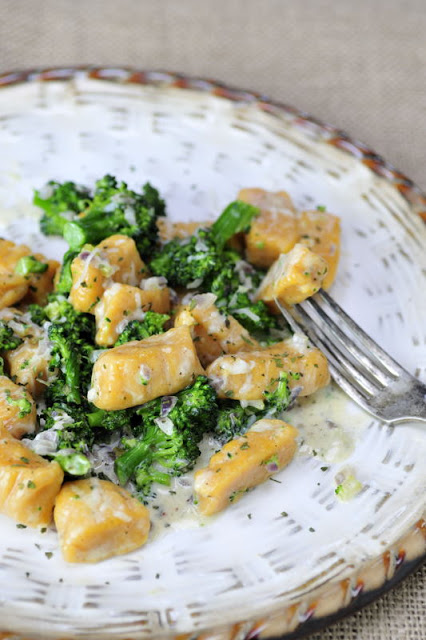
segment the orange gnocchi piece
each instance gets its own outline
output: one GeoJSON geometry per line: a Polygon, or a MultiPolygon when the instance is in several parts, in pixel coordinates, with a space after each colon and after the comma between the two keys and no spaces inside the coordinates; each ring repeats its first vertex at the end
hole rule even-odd
{"type": "Polygon", "coordinates": [[[0,432],[0,511],[18,522],[31,527],[48,526],[51,521],[54,502],[62,483],[64,474],[57,461],[49,462],[26,447],[19,441],[14,438],[3,428],[0,432]]]}
{"type": "Polygon", "coordinates": [[[212,515],[221,511],[229,505],[242,497],[247,491],[260,484],[289,464],[294,456],[297,446],[296,442],[297,430],[292,426],[280,420],[262,419],[252,425],[245,435],[232,440],[223,446],[221,450],[212,456],[206,468],[196,471],[194,479],[194,488],[198,501],[198,509],[205,515],[212,515]]]}
{"type": "Polygon", "coordinates": [[[204,371],[199,361],[188,326],[171,329],[163,334],[152,336],[141,341],[130,342],[108,350],[100,355],[93,367],[91,388],[88,395],[89,401],[99,408],[109,410],[123,409],[141,404],[160,396],[173,394],[192,384],[198,375],[202,375],[204,371]]]}
{"type": "Polygon", "coordinates": [[[223,315],[215,305],[216,296],[212,294],[195,295],[190,305],[180,308],[175,318],[175,327],[186,325],[190,327],[198,355],[203,366],[207,366],[218,357],[226,353],[233,353],[256,350],[260,346],[257,342],[239,322],[230,315],[223,315]]]}
{"type": "Polygon", "coordinates": [[[148,537],[150,526],[150,519],[148,510],[140,501],[132,497],[129,492],[111,482],[94,478],[88,478],[65,483],[56,499],[54,517],[59,536],[62,553],[65,560],[72,563],[93,563],[132,551],[144,545],[148,537]]]}
{"type": "Polygon", "coordinates": [[[256,266],[262,268],[267,268],[278,258],[281,253],[286,253],[297,243],[299,235],[296,212],[290,196],[284,190],[274,193],[260,189],[254,188],[241,190],[238,195],[238,199],[260,208],[260,215],[253,219],[250,230],[245,238],[247,260],[256,266]]]}
{"type": "Polygon", "coordinates": [[[327,360],[320,350],[312,346],[304,337],[295,334],[292,338],[276,344],[268,348],[246,353],[240,353],[233,355],[225,355],[217,359],[207,368],[206,372],[217,392],[219,397],[250,401],[264,400],[264,391],[274,391],[281,372],[290,373],[289,380],[290,389],[299,388],[300,395],[304,396],[309,395],[327,384],[330,379],[327,360]]]}

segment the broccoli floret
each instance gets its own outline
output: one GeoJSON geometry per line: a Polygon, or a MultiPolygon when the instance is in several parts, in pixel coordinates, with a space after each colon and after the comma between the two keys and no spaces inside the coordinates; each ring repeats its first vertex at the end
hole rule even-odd
{"type": "Polygon", "coordinates": [[[85,409],[77,405],[64,402],[56,402],[41,413],[44,420],[43,430],[52,430],[55,435],[57,449],[72,449],[83,453],[87,453],[93,445],[95,438],[95,432],[91,427],[88,422],[85,409]]]}
{"type": "Polygon", "coordinates": [[[133,479],[141,493],[146,495],[150,492],[152,483],[170,484],[171,477],[182,474],[193,466],[200,453],[198,445],[204,434],[212,431],[215,425],[218,411],[215,393],[205,376],[199,376],[194,384],[176,395],[176,400],[168,397],[158,398],[145,404],[135,412],[141,421],[134,431],[136,437],[124,440],[123,445],[128,450],[116,459],[115,468],[120,483],[125,484],[129,479],[133,479]],[[161,416],[168,403],[176,403],[169,412],[165,421],[172,430],[168,432],[166,424],[161,429],[161,416]]]}
{"type": "Polygon", "coordinates": [[[66,399],[66,401],[81,404],[81,391],[85,392],[89,386],[92,366],[91,359],[94,348],[95,323],[93,316],[76,311],[69,302],[61,297],[57,297],[44,308],[45,315],[51,323],[48,329],[48,335],[52,345],[52,358],[49,366],[51,370],[59,369],[58,377],[48,388],[46,392],[46,400],[50,403],[66,399]]]}
{"type": "Polygon", "coordinates": [[[44,213],[40,221],[40,229],[46,235],[63,235],[64,227],[67,222],[77,217],[76,214],[84,211],[90,202],[90,194],[88,189],[78,186],[73,182],[69,181],[62,184],[54,181],[49,181],[43,191],[35,190],[33,201],[35,205],[43,209],[44,213]]]}
{"type": "Polygon", "coordinates": [[[14,334],[13,330],[4,322],[0,321],[0,352],[12,350],[17,348],[23,341],[21,338],[14,334]]]}
{"type": "Polygon", "coordinates": [[[1,356],[0,359],[0,376],[1,376],[5,375],[4,366],[4,360],[1,356]]]}
{"type": "Polygon", "coordinates": [[[47,320],[45,312],[45,308],[40,305],[34,303],[29,305],[27,309],[30,315],[32,322],[40,326],[44,326],[43,325],[47,320]]]}
{"type": "Polygon", "coordinates": [[[229,265],[229,256],[233,254],[234,262],[239,259],[238,254],[224,250],[225,242],[236,233],[249,228],[251,219],[259,213],[258,209],[241,201],[235,201],[226,208],[210,229],[200,229],[188,239],[174,239],[164,245],[161,251],[150,263],[150,268],[155,275],[165,276],[172,286],[185,286],[196,281],[200,281],[196,288],[200,287],[204,290],[218,274],[229,265]]]}
{"type": "Polygon", "coordinates": [[[252,407],[245,407],[244,409],[238,401],[226,400],[221,403],[217,423],[214,429],[214,434],[220,443],[224,444],[235,437],[245,432],[253,422],[257,421],[258,411],[252,407]]]}
{"type": "Polygon", "coordinates": [[[142,340],[156,334],[160,334],[164,332],[164,326],[171,316],[150,311],[147,311],[142,321],[131,321],[122,332],[114,345],[117,346],[131,341],[142,340]]]}
{"type": "Polygon", "coordinates": [[[149,257],[154,250],[157,243],[158,233],[156,221],[159,216],[165,215],[165,203],[160,197],[158,191],[148,183],[144,185],[141,193],[130,190],[125,182],[118,183],[114,177],[108,175],[97,181],[93,199],[83,216],[65,224],[63,234],[65,239],[69,244],[71,250],[78,251],[86,244],[96,245],[104,239],[116,233],[127,235],[134,239],[142,257],[149,257]]]}
{"type": "Polygon", "coordinates": [[[48,264],[37,260],[34,256],[30,255],[28,256],[24,256],[18,260],[14,270],[16,274],[23,276],[29,276],[32,274],[40,274],[45,272],[48,268],[48,264]]]}
{"type": "Polygon", "coordinates": [[[222,253],[216,245],[209,229],[200,229],[188,239],[174,239],[167,243],[150,263],[150,269],[153,274],[166,277],[170,286],[185,287],[194,282],[199,282],[198,287],[202,288],[204,283],[218,268],[221,263],[222,253]]]}
{"type": "Polygon", "coordinates": [[[49,339],[52,344],[52,357],[50,365],[53,369],[58,368],[61,372],[63,376],[63,380],[57,380],[54,385],[55,389],[55,396],[60,388],[60,382],[64,385],[62,392],[68,402],[81,403],[79,354],[75,345],[70,341],[66,331],[64,331],[62,326],[58,324],[52,324],[48,330],[48,335],[49,339]]]}
{"type": "Polygon", "coordinates": [[[252,406],[242,407],[240,403],[236,401],[228,400],[223,401],[220,408],[217,423],[214,429],[214,435],[222,444],[244,433],[255,421],[265,417],[269,417],[280,414],[288,409],[293,399],[288,383],[290,376],[294,377],[295,374],[289,374],[285,372],[281,372],[279,378],[271,381],[269,388],[264,393],[263,407],[252,406]]]}
{"type": "Polygon", "coordinates": [[[289,378],[299,379],[300,374],[281,372],[277,380],[272,380],[269,386],[264,393],[264,400],[266,412],[270,415],[279,414],[287,410],[293,398],[289,386],[289,378]]]}
{"type": "Polygon", "coordinates": [[[165,276],[171,286],[181,287],[191,285],[199,291],[213,293],[217,296],[216,305],[224,312],[234,315],[247,330],[256,334],[268,334],[271,329],[280,329],[279,321],[270,313],[266,304],[262,301],[253,302],[253,298],[262,278],[263,274],[242,260],[238,253],[225,247],[226,241],[236,233],[247,230],[253,217],[258,214],[259,209],[237,200],[229,205],[210,229],[200,229],[188,239],[174,239],[165,245],[150,263],[150,269],[156,275],[165,276]]]}

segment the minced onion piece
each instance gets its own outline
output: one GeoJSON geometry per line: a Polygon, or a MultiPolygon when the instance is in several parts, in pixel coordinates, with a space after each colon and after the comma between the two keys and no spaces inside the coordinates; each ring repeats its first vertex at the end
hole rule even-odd
{"type": "Polygon", "coordinates": [[[155,424],[167,435],[169,436],[173,434],[174,429],[174,425],[172,421],[167,417],[160,417],[154,419],[155,424]]]}
{"type": "Polygon", "coordinates": [[[187,289],[195,289],[199,287],[202,283],[203,282],[203,278],[198,278],[193,281],[187,284],[187,289]]]}
{"type": "Polygon", "coordinates": [[[234,315],[236,313],[247,316],[250,319],[255,322],[258,322],[261,318],[250,309],[251,308],[245,307],[247,308],[234,309],[233,311],[234,315]]]}
{"type": "Polygon", "coordinates": [[[58,436],[54,427],[37,434],[34,439],[23,438],[20,442],[40,456],[45,456],[54,455],[58,450],[58,436]]]}
{"type": "Polygon", "coordinates": [[[162,418],[166,417],[175,406],[178,400],[179,399],[175,396],[164,396],[161,400],[161,404],[160,417],[162,418]]]}
{"type": "Polygon", "coordinates": [[[141,280],[140,285],[140,289],[150,291],[167,288],[167,279],[163,276],[154,276],[152,277],[141,280]]]}

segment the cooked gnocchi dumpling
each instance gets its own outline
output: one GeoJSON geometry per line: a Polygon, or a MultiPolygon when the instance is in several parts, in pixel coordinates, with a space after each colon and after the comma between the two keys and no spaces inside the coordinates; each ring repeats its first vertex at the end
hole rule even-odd
{"type": "Polygon", "coordinates": [[[224,445],[221,450],[212,456],[206,468],[196,471],[194,479],[194,490],[197,497],[199,510],[206,515],[212,515],[222,510],[230,504],[237,501],[249,490],[268,479],[272,475],[286,466],[292,459],[296,451],[296,437],[298,433],[295,428],[281,420],[267,419],[261,419],[253,424],[251,428],[242,436],[238,437],[224,445]]]}
{"type": "Polygon", "coordinates": [[[76,563],[95,563],[113,556],[127,553],[144,545],[147,540],[150,528],[149,510],[127,491],[111,482],[94,478],[89,478],[65,483],[56,498],[55,504],[54,517],[63,556],[66,561],[76,563]]]}

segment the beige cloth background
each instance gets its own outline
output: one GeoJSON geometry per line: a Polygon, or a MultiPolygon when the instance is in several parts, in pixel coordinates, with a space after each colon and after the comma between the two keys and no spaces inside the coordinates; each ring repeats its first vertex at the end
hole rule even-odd
{"type": "MultiPolygon", "coordinates": [[[[167,69],[218,79],[233,85],[256,90],[306,111],[345,130],[353,136],[367,143],[426,190],[426,0],[0,0],[0,72],[25,67],[92,63],[96,64],[131,65],[141,68],[167,69]]],[[[426,566],[398,588],[362,611],[315,636],[313,640],[420,640],[426,638],[426,566]]]]}

